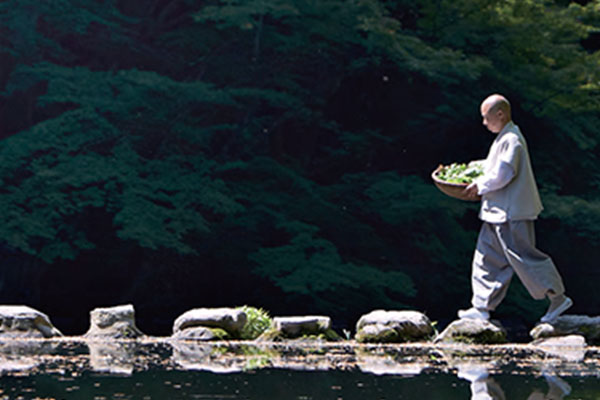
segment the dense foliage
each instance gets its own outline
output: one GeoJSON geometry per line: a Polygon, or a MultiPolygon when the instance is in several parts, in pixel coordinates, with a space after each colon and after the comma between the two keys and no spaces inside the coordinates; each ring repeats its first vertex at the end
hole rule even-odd
{"type": "MultiPolygon", "coordinates": [[[[483,158],[493,137],[480,125],[479,102],[488,94],[499,91],[513,101],[513,116],[527,138],[546,210],[538,224],[538,243],[555,258],[579,312],[593,312],[600,304],[592,295],[600,246],[600,162],[598,158],[600,91],[598,36],[600,2],[473,0],[238,0],[129,2],[120,0],[4,0],[0,2],[0,172],[1,240],[3,244],[2,302],[26,302],[67,318],[77,316],[72,307],[132,301],[145,317],[158,324],[190,306],[255,304],[275,312],[325,313],[348,325],[360,313],[376,308],[416,308],[436,319],[452,318],[455,308],[468,305],[470,260],[477,232],[477,206],[443,196],[431,183],[428,175],[440,163],[483,158]]],[[[545,306],[532,301],[517,283],[499,311],[532,322],[545,306]]]]}

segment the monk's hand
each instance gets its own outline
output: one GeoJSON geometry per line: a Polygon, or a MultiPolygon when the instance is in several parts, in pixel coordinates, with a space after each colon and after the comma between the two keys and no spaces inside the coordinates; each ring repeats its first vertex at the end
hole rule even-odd
{"type": "Polygon", "coordinates": [[[478,188],[476,183],[472,183],[465,188],[465,192],[468,198],[473,199],[477,198],[478,194],[478,188]]]}

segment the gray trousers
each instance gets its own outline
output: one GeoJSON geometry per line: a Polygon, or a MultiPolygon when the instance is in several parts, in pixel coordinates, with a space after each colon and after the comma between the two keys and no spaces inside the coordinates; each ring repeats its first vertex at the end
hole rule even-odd
{"type": "Polygon", "coordinates": [[[561,277],[550,257],[535,247],[535,241],[534,222],[530,220],[518,220],[499,224],[483,223],[479,235],[472,265],[472,288],[473,292],[472,305],[477,308],[492,311],[499,305],[506,295],[512,277],[515,272],[527,290],[534,299],[543,299],[547,294],[558,295],[563,294],[565,290],[561,277]]]}

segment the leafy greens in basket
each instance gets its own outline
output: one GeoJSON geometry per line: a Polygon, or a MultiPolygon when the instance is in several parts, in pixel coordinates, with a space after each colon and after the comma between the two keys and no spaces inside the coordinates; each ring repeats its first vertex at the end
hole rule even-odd
{"type": "Polygon", "coordinates": [[[445,166],[438,172],[437,177],[446,182],[453,183],[470,184],[476,178],[483,175],[483,161],[473,161],[468,164],[464,163],[453,163],[447,166],[445,166]]]}

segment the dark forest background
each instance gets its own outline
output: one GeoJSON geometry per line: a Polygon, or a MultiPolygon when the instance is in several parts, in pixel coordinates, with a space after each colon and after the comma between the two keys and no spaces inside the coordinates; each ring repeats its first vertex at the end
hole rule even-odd
{"type": "MultiPolygon", "coordinates": [[[[337,329],[352,329],[360,314],[376,309],[416,309],[443,324],[454,318],[457,308],[470,306],[470,261],[479,227],[478,205],[446,197],[433,186],[429,174],[441,163],[484,158],[493,137],[481,124],[478,105],[485,96],[498,91],[512,100],[514,119],[527,137],[545,209],[536,225],[539,247],[552,255],[575,302],[573,313],[597,314],[600,246],[600,112],[600,1],[502,0],[0,0],[0,304],[27,304],[48,314],[59,329],[68,334],[85,333],[92,307],[134,303],[139,326],[146,334],[169,334],[174,318],[193,307],[250,305],[267,309],[274,315],[323,314],[331,316],[337,329]]],[[[532,300],[515,278],[508,297],[494,315],[514,330],[527,330],[544,313],[546,303],[532,300]]]]}

